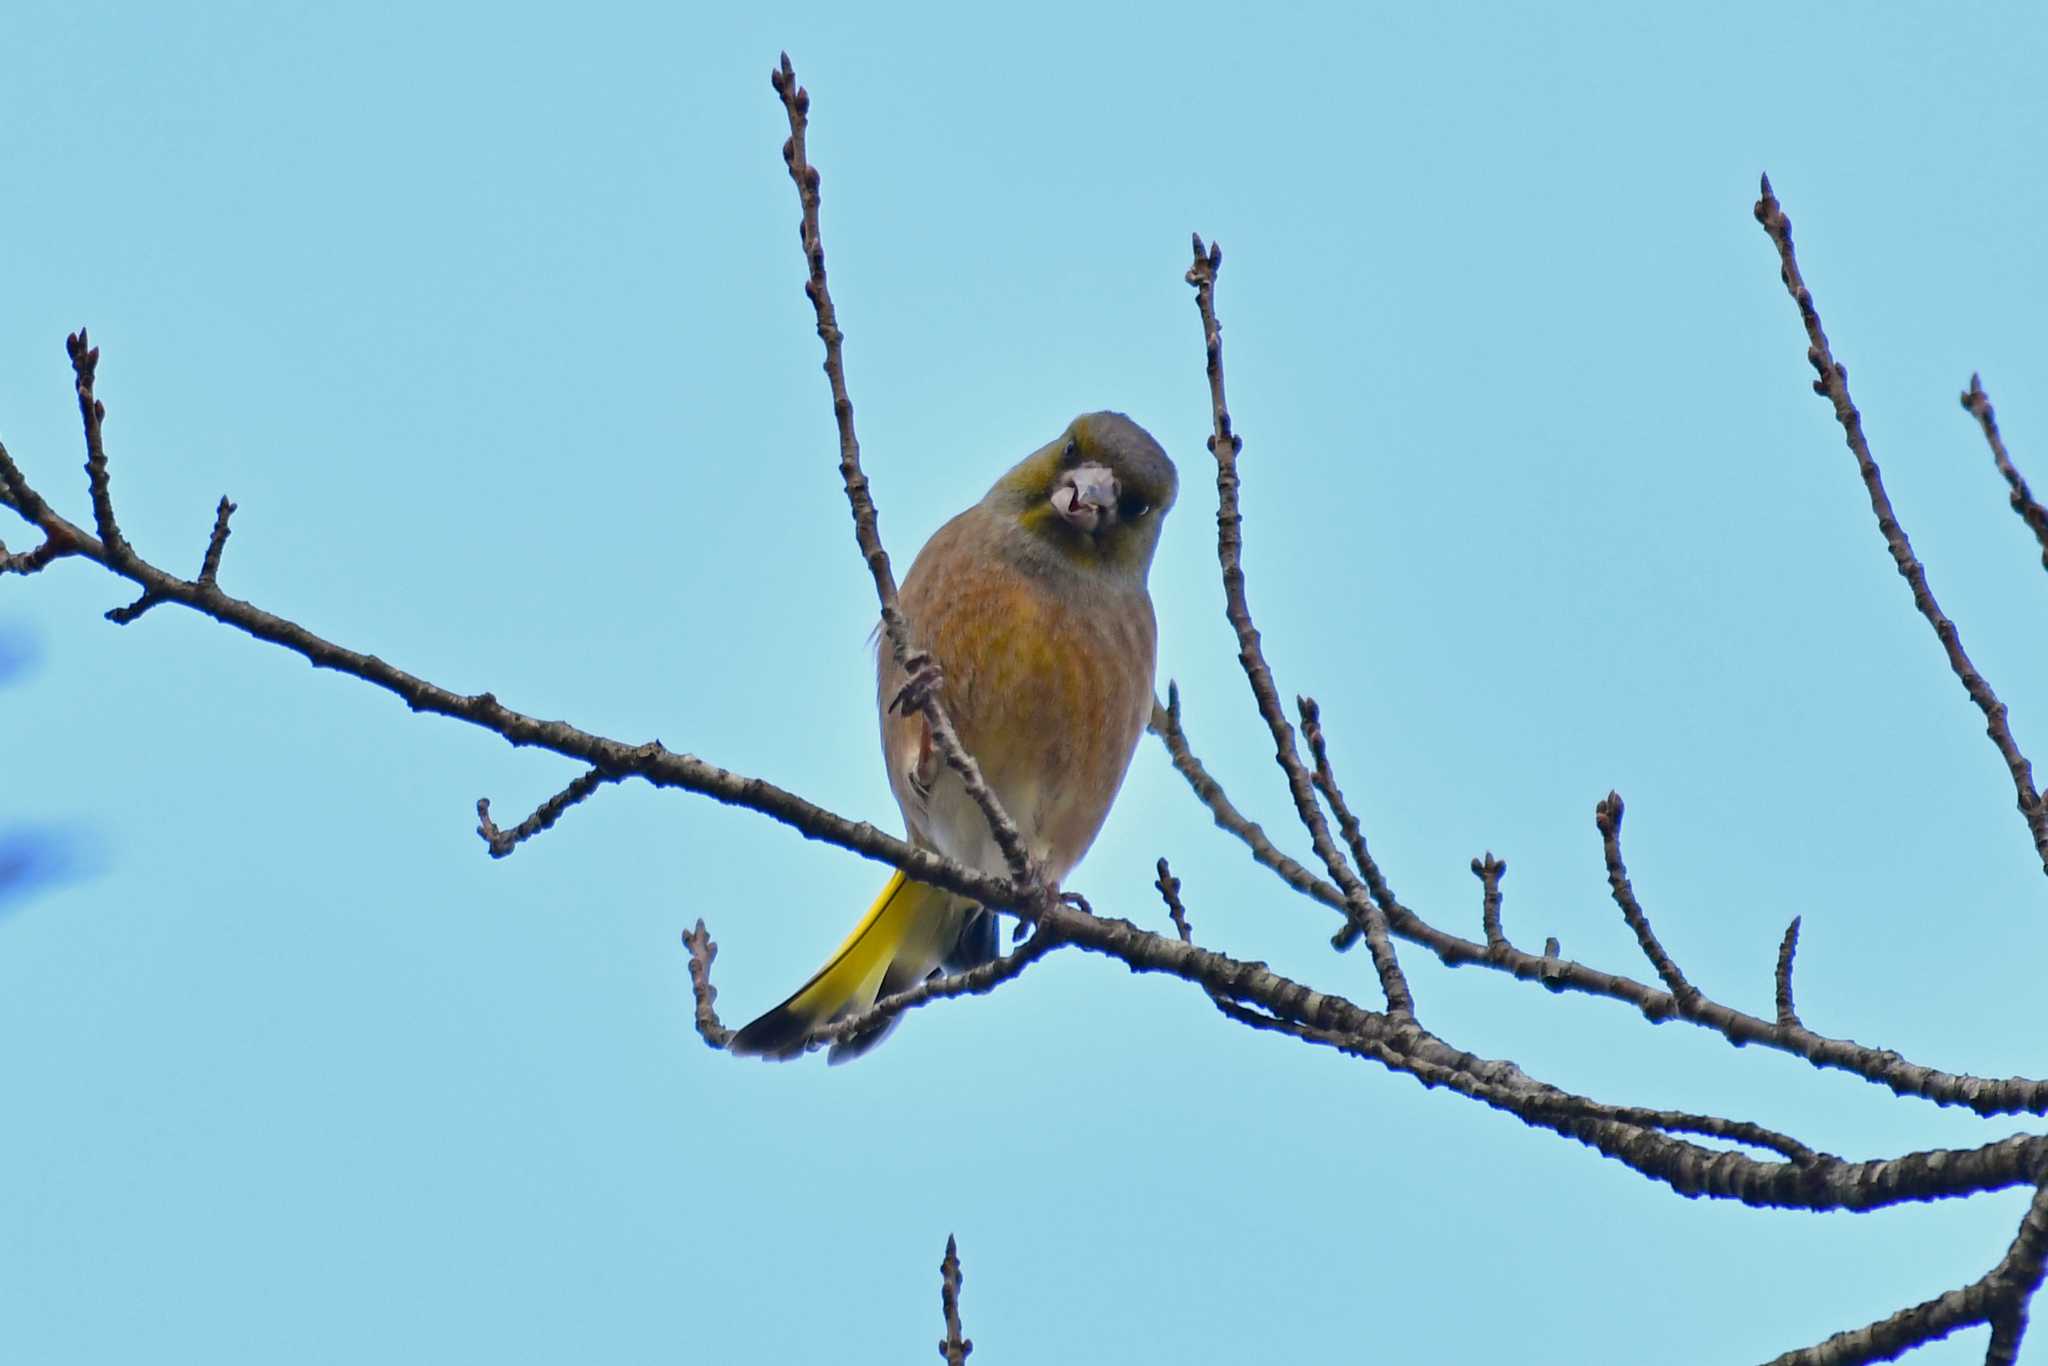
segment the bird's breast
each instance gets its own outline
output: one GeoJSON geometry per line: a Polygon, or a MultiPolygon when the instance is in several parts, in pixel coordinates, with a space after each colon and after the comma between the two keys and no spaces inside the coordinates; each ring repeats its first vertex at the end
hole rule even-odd
{"type": "MultiPolygon", "coordinates": [[[[903,606],[921,642],[945,672],[941,698],[965,745],[1052,878],[1062,878],[1093,841],[1122,781],[1151,709],[1156,638],[1152,609],[1141,585],[1089,583],[1085,575],[1035,575],[951,551],[940,533],[903,584],[903,606]]],[[[943,800],[970,803],[949,773],[926,799],[928,831],[947,853],[978,863],[986,841],[979,811],[929,810],[943,800]],[[977,848],[944,849],[948,844],[973,844],[977,848]]],[[[886,656],[880,673],[884,703],[900,683],[900,674],[886,656]]]]}

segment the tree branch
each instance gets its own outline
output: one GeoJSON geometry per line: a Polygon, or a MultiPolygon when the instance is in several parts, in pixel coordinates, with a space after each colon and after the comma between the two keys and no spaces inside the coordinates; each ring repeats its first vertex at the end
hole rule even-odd
{"type": "Polygon", "coordinates": [[[1635,895],[1620,849],[1620,832],[1625,806],[1619,793],[1611,791],[1596,807],[1596,823],[1602,837],[1603,853],[1611,893],[1646,957],[1668,988],[1682,1014],[1694,1014],[1703,999],[1702,994],[1690,984],[1656,937],[1635,895]]]}
{"type": "Polygon", "coordinates": [[[1800,1021],[1795,1009],[1793,989],[1793,968],[1802,918],[1795,916],[1788,926],[1779,948],[1775,978],[1775,994],[1777,1017],[1780,1028],[1800,1029],[1800,1021]]]}
{"type": "Polygon", "coordinates": [[[819,221],[821,177],[807,156],[808,91],[797,83],[788,55],[784,52],[770,80],[784,106],[790,131],[782,153],[801,203],[801,237],[808,269],[805,291],[814,308],[840,443],[840,471],[855,524],[855,538],[875,583],[884,633],[895,661],[911,678],[893,704],[924,712],[934,743],[985,816],[1014,882],[1020,887],[1035,887],[1037,880],[1021,835],[958,737],[939,698],[936,671],[929,657],[912,647],[913,633],[898,604],[897,587],[888,555],[878,533],[878,512],[862,467],[852,405],[844,376],[843,337],[829,290],[819,221]]]}
{"type": "Polygon", "coordinates": [[[87,449],[86,473],[98,536],[116,565],[133,555],[119,527],[112,507],[108,466],[103,442],[104,405],[96,399],[94,388],[99,351],[90,345],[87,329],[83,328],[67,337],[66,346],[74,371],[75,391],[81,415],[87,449]]]}
{"type": "Polygon", "coordinates": [[[1483,856],[1472,861],[1471,870],[1482,882],[1482,929],[1489,954],[1508,949],[1509,945],[1502,928],[1500,916],[1502,901],[1501,883],[1507,870],[1506,863],[1495,858],[1489,849],[1483,856]]]}
{"type": "Polygon", "coordinates": [[[1207,248],[1197,234],[1193,239],[1193,262],[1187,273],[1204,330],[1213,430],[1207,445],[1216,461],[1218,494],[1218,556],[1226,598],[1226,615],[1239,640],[1239,658],[1256,702],[1274,740],[1276,761],[1285,773],[1296,810],[1317,851],[1344,894],[1344,904],[1355,926],[1361,926],[1390,1012],[1411,1016],[1415,1006],[1387,928],[1387,917],[1334,844],[1318,802],[1312,778],[1300,760],[1292,728],[1285,715],[1247,601],[1242,560],[1242,519],[1238,504],[1239,479],[1236,464],[1243,440],[1234,434],[1226,399],[1220,323],[1214,308],[1214,290],[1222,258],[1220,245],[1207,248]]]}
{"type": "Polygon", "coordinates": [[[1861,417],[1848,392],[1846,367],[1834,359],[1810,290],[1804,283],[1795,257],[1791,224],[1764,175],[1754,214],[1779,251],[1782,281],[1796,303],[1809,340],[1808,359],[1819,377],[1813,383],[1815,393],[1829,400],[1855,458],[1881,532],[1898,571],[1910,587],[1915,607],[1934,629],[1951,668],[1986,719],[1987,732],[2009,770],[2020,811],[2027,824],[2044,871],[2048,874],[2048,812],[2034,783],[2031,765],[2019,748],[2008,725],[2007,709],[1964,651],[1957,628],[1943,612],[1932,593],[1923,568],[1895,514],[1862,429],[1861,417]]]}
{"type": "Polygon", "coordinates": [[[2044,568],[2048,568],[2048,511],[2034,498],[2027,483],[2009,457],[1998,428],[1994,409],[1978,375],[1973,372],[1969,389],[1960,395],[1961,405],[1977,419],[1992,453],[1996,467],[2008,485],[2010,506],[2032,532],[2041,547],[2044,568]]]}
{"type": "Polygon", "coordinates": [[[965,867],[889,835],[865,821],[851,821],[764,780],[735,773],[701,759],[667,749],[658,740],[634,746],[589,732],[564,721],[544,721],[504,706],[491,693],[459,694],[369,655],[336,644],[287,619],[224,592],[215,584],[177,578],[130,551],[119,564],[101,540],[56,513],[27,483],[5,451],[0,448],[0,481],[20,491],[13,506],[37,510],[32,520],[66,554],[90,560],[137,584],[160,602],[176,604],[304,657],[313,666],[349,675],[400,698],[411,710],[452,717],[492,732],[515,746],[543,748],[617,777],[640,777],[654,786],[686,790],[762,813],[804,834],[898,868],[917,879],[973,899],[990,909],[1012,910],[1024,899],[1020,889],[1008,880],[965,867]]]}
{"type": "Polygon", "coordinates": [[[197,581],[203,585],[213,585],[217,580],[223,552],[230,533],[229,519],[237,509],[237,505],[224,495],[217,505],[215,521],[203,556],[201,569],[197,581]]]}
{"type": "Polygon", "coordinates": [[[2025,1327],[2026,1307],[2042,1281],[2044,1254],[2048,1254],[2048,1182],[2044,1182],[2037,1191],[2005,1256],[1980,1280],[1860,1328],[1837,1334],[1812,1347],[1782,1354],[1769,1366],[1841,1366],[1892,1359],[1905,1351],[1981,1322],[1994,1325],[1987,1362],[2013,1363],[2025,1327]]]}
{"type": "MultiPolygon", "coordinates": [[[[1474,942],[1440,929],[1398,903],[1387,916],[1393,932],[1430,950],[1446,966],[1478,965],[1555,992],[1569,990],[1626,1003],[1654,1022],[1677,1017],[1721,1035],[1735,1046],[1756,1044],[1802,1058],[1818,1068],[1843,1071],[1902,1095],[1971,1110],[1979,1115],[2048,1114],[2048,1080],[2025,1077],[1989,1078],[1926,1067],[1890,1051],[1816,1033],[1800,1024],[1764,1019],[1702,996],[1689,1016],[1672,994],[1621,974],[1609,973],[1549,952],[1538,954],[1517,949],[1504,939],[1498,946],[1474,942]]],[[[1270,869],[1290,888],[1342,914],[1347,914],[1343,892],[1279,851],[1257,823],[1244,816],[1191,749],[1181,716],[1177,689],[1170,689],[1168,707],[1155,709],[1153,723],[1175,764],[1219,827],[1241,838],[1259,864],[1270,869]]]]}
{"type": "Polygon", "coordinates": [[[492,857],[501,859],[509,855],[519,844],[552,827],[568,808],[586,799],[601,785],[614,780],[601,769],[592,767],[541,804],[532,814],[509,831],[501,831],[492,820],[489,798],[479,798],[477,804],[478,834],[485,842],[492,857]]]}
{"type": "Polygon", "coordinates": [[[947,1336],[938,1343],[939,1352],[948,1366],[963,1366],[973,1349],[973,1342],[964,1336],[959,1310],[959,1300],[963,1277],[954,1236],[949,1235],[945,1255],[941,1263],[942,1289],[942,1313],[947,1336]]]}
{"type": "Polygon", "coordinates": [[[1312,778],[1316,788],[1339,821],[1340,832],[1372,899],[1383,911],[1399,902],[1372,856],[1361,826],[1338,785],[1328,754],[1319,705],[1314,698],[1299,696],[1296,701],[1303,736],[1309,747],[1313,764],[1312,778]]]}

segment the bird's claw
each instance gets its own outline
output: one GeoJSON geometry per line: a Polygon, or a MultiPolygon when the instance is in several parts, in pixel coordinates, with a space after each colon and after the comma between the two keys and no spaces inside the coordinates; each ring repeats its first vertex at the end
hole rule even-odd
{"type": "Polygon", "coordinates": [[[944,673],[942,667],[929,653],[920,651],[909,656],[904,663],[907,679],[888,705],[890,711],[908,715],[923,708],[926,702],[944,683],[944,673]]]}
{"type": "MultiPolygon", "coordinates": [[[[1018,918],[1012,930],[1012,945],[1021,942],[1028,933],[1042,928],[1045,910],[1055,905],[1064,904],[1092,916],[1092,907],[1084,897],[1077,893],[1061,891],[1056,885],[1040,881],[1040,892],[1019,910],[1018,918]]],[[[1034,866],[1034,878],[1038,871],[1034,866]]]]}

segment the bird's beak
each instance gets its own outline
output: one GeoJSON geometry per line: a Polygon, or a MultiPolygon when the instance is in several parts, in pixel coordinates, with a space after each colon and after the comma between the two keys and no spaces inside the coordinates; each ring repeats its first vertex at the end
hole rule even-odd
{"type": "Polygon", "coordinates": [[[1062,474],[1049,499],[1061,518],[1081,531],[1092,533],[1111,523],[1115,519],[1121,487],[1110,469],[1100,464],[1084,463],[1062,474]]]}

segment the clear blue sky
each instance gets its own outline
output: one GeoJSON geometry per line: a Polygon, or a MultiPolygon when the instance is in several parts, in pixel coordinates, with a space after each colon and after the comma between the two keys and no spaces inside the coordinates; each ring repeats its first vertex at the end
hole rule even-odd
{"type": "MultiPolygon", "coordinates": [[[[1479,851],[1508,858],[1506,926],[1522,942],[1647,976],[1603,885],[1592,805],[1621,789],[1638,887],[1696,983],[1762,1011],[1778,933],[1804,915],[1799,1000],[1810,1024],[1960,1070],[2041,1074],[2048,893],[1995,754],[1887,561],[1750,204],[1768,168],[1907,527],[2023,739],[2048,759],[2048,581],[1954,395],[1981,368],[2020,460],[2048,485],[2045,22],[2033,7],[1715,6],[1668,18],[1626,5],[1444,17],[1429,7],[907,9],[632,6],[39,6],[3,21],[0,436],[74,517],[85,508],[63,333],[93,327],[119,507],[143,552],[190,573],[220,493],[241,502],[222,580],[230,590],[436,680],[633,741],[653,737],[895,827],[874,741],[866,642],[874,604],[848,530],[767,69],[786,47],[812,91],[831,262],[869,467],[898,558],[1079,410],[1126,409],[1180,457],[1186,488],[1154,573],[1163,651],[1209,763],[1273,830],[1288,811],[1219,609],[1199,332],[1182,276],[1190,228],[1222,240],[1232,403],[1243,433],[1251,592],[1283,689],[1322,697],[1338,762],[1397,890],[1424,913],[1475,933],[1479,851]]],[[[693,1035],[681,928],[710,921],[727,1018],[742,1021],[807,973],[872,896],[880,870],[749,815],[639,785],[605,793],[503,863],[471,833],[478,795],[517,815],[575,773],[170,608],[123,631],[98,619],[127,595],[97,570],[67,566],[0,586],[0,630],[34,661],[0,697],[0,825],[57,831],[75,875],[4,908],[0,943],[0,1355],[20,1362],[930,1361],[943,1240],[960,1235],[975,1361],[1740,1361],[1770,1356],[1976,1277],[2002,1253],[2024,1198],[1821,1218],[1683,1200],[1565,1141],[1371,1068],[1227,1025],[1188,987],[1063,954],[996,996],[925,1011],[858,1066],[760,1066],[708,1052],[693,1035]]],[[[1614,1102],[1722,1108],[1856,1158],[2011,1133],[1615,1006],[1440,967],[1408,951],[1425,1019],[1451,1040],[1614,1102]]],[[[1103,910],[1162,925],[1149,866],[1171,856],[1203,940],[1370,1001],[1369,966],[1222,839],[1149,742],[1078,885],[1103,910]]],[[[1981,1332],[1921,1359],[1980,1360],[1981,1332]]]]}

